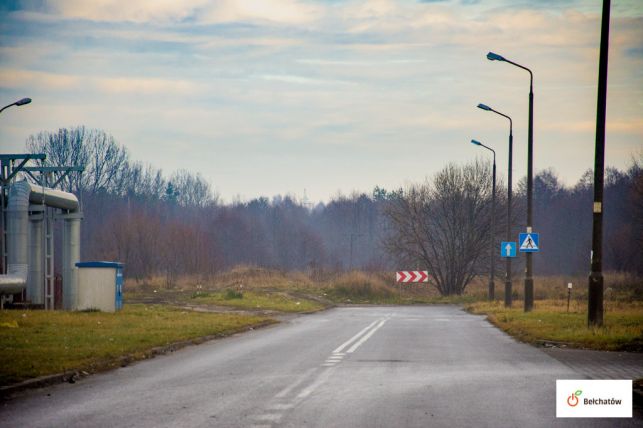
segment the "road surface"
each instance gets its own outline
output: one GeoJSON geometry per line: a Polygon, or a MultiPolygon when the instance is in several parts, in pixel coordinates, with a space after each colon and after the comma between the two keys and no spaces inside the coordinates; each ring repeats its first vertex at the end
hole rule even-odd
{"type": "Polygon", "coordinates": [[[0,410],[0,426],[23,427],[62,427],[79,426],[102,427],[387,427],[515,427],[562,426],[641,426],[638,419],[555,419],[555,379],[580,379],[585,377],[534,347],[518,343],[486,322],[483,317],[468,314],[453,306],[411,307],[346,307],[295,318],[279,325],[184,349],[171,354],[84,379],[75,384],[65,384],[30,392],[5,403],[0,410]]]}

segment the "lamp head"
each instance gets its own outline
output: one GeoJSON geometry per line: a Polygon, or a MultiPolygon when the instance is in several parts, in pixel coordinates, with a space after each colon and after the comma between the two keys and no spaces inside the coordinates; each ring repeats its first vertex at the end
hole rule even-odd
{"type": "Polygon", "coordinates": [[[477,105],[478,108],[488,111],[489,111],[493,110],[488,106],[484,104],[481,103],[477,105]]]}
{"type": "Polygon", "coordinates": [[[31,103],[32,100],[29,98],[24,98],[15,102],[15,105],[18,106],[19,106],[31,103]]]}
{"type": "Polygon", "coordinates": [[[478,141],[473,139],[471,141],[472,144],[480,146],[482,144],[478,141]]]}
{"type": "Polygon", "coordinates": [[[496,54],[492,52],[489,52],[487,55],[487,59],[492,61],[496,60],[501,61],[505,61],[505,58],[500,55],[496,54]]]}

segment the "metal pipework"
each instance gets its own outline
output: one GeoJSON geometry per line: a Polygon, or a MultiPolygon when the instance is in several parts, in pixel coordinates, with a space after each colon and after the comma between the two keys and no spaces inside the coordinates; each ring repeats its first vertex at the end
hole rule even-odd
{"type": "Polygon", "coordinates": [[[0,275],[0,294],[13,294],[22,292],[26,287],[28,272],[28,213],[30,189],[29,185],[26,181],[14,183],[10,188],[7,206],[7,246],[8,252],[7,275],[0,275]]]}
{"type": "Polygon", "coordinates": [[[64,219],[63,232],[63,252],[62,256],[63,274],[63,309],[68,310],[73,310],[77,309],[78,303],[78,269],[75,264],[80,261],[80,221],[83,216],[79,213],[62,214],[59,218],[64,219]]]}
{"type": "Polygon", "coordinates": [[[78,199],[73,194],[32,184],[25,180],[13,183],[10,188],[7,215],[8,275],[0,275],[0,294],[16,294],[26,289],[29,276],[28,296],[36,303],[42,298],[41,280],[42,276],[42,245],[40,240],[42,235],[42,222],[38,225],[38,217],[33,217],[31,233],[33,239],[29,240],[29,203],[44,205],[63,210],[61,217],[64,221],[63,251],[64,297],[64,309],[75,309],[77,292],[76,269],[75,264],[80,260],[80,222],[82,215],[79,211],[78,199]]]}
{"type": "Polygon", "coordinates": [[[43,205],[31,205],[29,208],[30,215],[29,216],[30,231],[29,244],[29,262],[28,277],[26,293],[27,300],[34,304],[44,304],[43,281],[43,243],[44,211],[45,209],[43,205]]]}

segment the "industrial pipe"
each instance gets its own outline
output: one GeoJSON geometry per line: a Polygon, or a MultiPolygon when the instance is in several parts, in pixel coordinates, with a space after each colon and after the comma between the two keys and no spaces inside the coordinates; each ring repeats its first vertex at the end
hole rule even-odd
{"type": "Polygon", "coordinates": [[[13,294],[22,292],[26,287],[28,272],[28,216],[29,198],[31,189],[30,185],[25,181],[14,183],[10,188],[7,206],[7,234],[6,232],[8,258],[7,263],[7,274],[0,276],[0,294],[13,294]]]}
{"type": "Polygon", "coordinates": [[[76,269],[75,264],[80,260],[80,222],[82,215],[79,211],[78,199],[73,194],[32,184],[24,180],[13,183],[10,188],[7,209],[7,244],[8,252],[7,275],[0,275],[0,294],[12,294],[19,293],[27,288],[30,266],[35,265],[31,271],[30,285],[29,290],[30,298],[37,302],[42,292],[38,277],[42,278],[42,268],[38,268],[37,264],[42,262],[42,247],[38,240],[42,233],[42,226],[38,227],[36,218],[32,223],[31,260],[29,249],[29,203],[42,204],[65,211],[60,217],[64,219],[63,252],[64,295],[63,297],[65,309],[75,309],[77,292],[76,269]]]}
{"type": "Polygon", "coordinates": [[[29,210],[30,237],[29,238],[29,262],[28,277],[26,293],[27,300],[34,304],[44,304],[43,272],[44,268],[43,245],[43,238],[44,216],[45,207],[42,205],[30,205],[29,210]]]}

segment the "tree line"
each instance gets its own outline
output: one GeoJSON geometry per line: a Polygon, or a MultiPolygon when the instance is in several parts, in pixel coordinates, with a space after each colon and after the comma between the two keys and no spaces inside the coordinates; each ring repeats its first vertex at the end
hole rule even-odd
{"type": "MultiPolygon", "coordinates": [[[[210,275],[238,264],[250,264],[277,269],[311,271],[361,269],[369,270],[428,269],[433,281],[443,294],[460,294],[474,277],[488,273],[491,184],[490,164],[480,161],[465,165],[451,164],[424,182],[394,190],[375,187],[371,194],[355,193],[312,206],[293,196],[262,197],[223,204],[208,182],[198,174],[183,170],[166,175],[160,170],[131,159],[128,151],[106,132],[78,127],[33,135],[26,141],[27,151],[47,154],[44,165],[85,165],[84,173],[53,177],[51,183],[61,179],[59,188],[79,194],[84,214],[81,248],[82,260],[116,260],[125,263],[128,276],[141,279],[162,274],[171,284],[180,274],[210,275]]],[[[552,169],[538,172],[534,179],[534,230],[540,233],[542,251],[535,258],[535,273],[540,274],[575,274],[588,272],[591,244],[592,174],[589,170],[574,187],[564,187],[552,169]]],[[[643,273],[643,161],[640,157],[625,172],[608,167],[605,193],[605,269],[643,273]]],[[[524,229],[526,191],[524,178],[514,190],[512,223],[515,234],[524,229]]],[[[501,180],[498,184],[495,233],[498,248],[506,233],[506,189],[501,180]]],[[[504,263],[497,257],[499,279],[504,273],[504,263]]]]}

